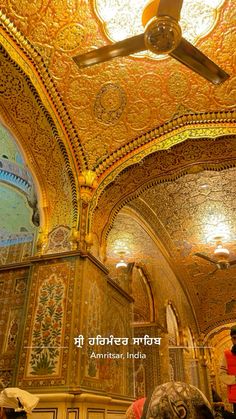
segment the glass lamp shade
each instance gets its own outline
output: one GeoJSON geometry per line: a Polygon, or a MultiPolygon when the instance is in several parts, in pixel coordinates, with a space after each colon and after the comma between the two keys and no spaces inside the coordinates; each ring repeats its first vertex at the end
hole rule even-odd
{"type": "Polygon", "coordinates": [[[127,263],[122,259],[116,264],[116,268],[126,267],[125,268],[127,267],[127,263]]]}
{"type": "Polygon", "coordinates": [[[214,251],[214,255],[222,259],[228,259],[229,254],[229,250],[225,248],[224,249],[222,245],[218,245],[216,249],[214,251]]]}

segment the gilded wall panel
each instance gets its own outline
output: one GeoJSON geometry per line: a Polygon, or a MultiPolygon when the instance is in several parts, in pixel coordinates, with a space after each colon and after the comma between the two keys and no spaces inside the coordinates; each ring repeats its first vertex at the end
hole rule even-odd
{"type": "MultiPolygon", "coordinates": [[[[162,360],[160,354],[163,349],[163,343],[161,342],[160,346],[152,345],[145,345],[142,343],[134,346],[134,353],[141,353],[147,356],[143,359],[136,358],[134,361],[134,367],[135,371],[134,375],[135,383],[135,398],[145,397],[147,394],[151,394],[152,391],[156,386],[165,381],[164,377],[162,375],[162,369],[161,362],[162,360]]],[[[151,338],[161,338],[162,334],[161,330],[157,325],[134,325],[134,335],[136,338],[141,337],[147,335],[151,338]]]]}
{"type": "Polygon", "coordinates": [[[128,394],[132,396],[132,384],[128,379],[132,374],[132,362],[128,363],[124,355],[124,359],[120,358],[121,353],[126,353],[129,349],[127,346],[111,344],[107,342],[99,344],[96,339],[92,342],[89,338],[101,337],[101,338],[113,336],[118,338],[131,337],[131,308],[129,298],[122,295],[122,290],[108,282],[107,271],[102,270],[88,259],[83,263],[82,278],[81,301],[81,313],[77,330],[78,336],[82,335],[84,339],[84,343],[81,347],[77,347],[74,356],[74,361],[78,368],[77,377],[74,382],[81,388],[96,391],[104,391],[110,394],[124,395],[128,394]]]}
{"type": "Polygon", "coordinates": [[[21,324],[22,312],[22,308],[19,308],[15,309],[10,309],[9,317],[8,319],[7,332],[5,341],[3,349],[3,353],[11,352],[16,353],[17,345],[17,339],[19,332],[21,324]]]}
{"type": "Polygon", "coordinates": [[[144,273],[144,269],[138,269],[134,267],[133,271],[132,280],[132,295],[135,301],[134,306],[134,322],[141,323],[145,323],[152,322],[155,318],[155,314],[153,311],[154,305],[153,296],[151,292],[150,284],[148,283],[148,279],[144,273]]]}
{"type": "Polygon", "coordinates": [[[50,232],[48,236],[48,243],[45,247],[45,253],[60,253],[71,250],[71,231],[69,227],[61,225],[57,227],[50,232]]]}
{"type": "Polygon", "coordinates": [[[18,369],[18,384],[26,387],[55,386],[65,386],[67,382],[67,368],[71,335],[72,303],[72,297],[74,282],[74,276],[75,264],[73,258],[68,260],[52,261],[38,263],[32,268],[31,285],[26,322],[24,332],[24,342],[21,351],[20,363],[18,369]]]}
{"type": "Polygon", "coordinates": [[[124,417],[124,413],[126,412],[120,412],[120,411],[118,412],[114,410],[113,412],[113,410],[109,410],[108,412],[107,410],[106,417],[109,419],[123,419],[124,417]]]}
{"type": "Polygon", "coordinates": [[[100,410],[100,408],[97,412],[96,409],[91,410],[89,409],[88,408],[87,415],[87,419],[104,419],[105,417],[105,410],[100,410]]]}
{"type": "Polygon", "coordinates": [[[0,375],[5,386],[9,386],[14,385],[15,365],[19,350],[19,348],[22,338],[22,329],[24,312],[24,308],[26,296],[26,290],[28,279],[28,269],[20,269],[0,271],[0,301],[1,305],[0,316],[1,327],[0,334],[0,345],[1,349],[0,358],[0,375]]]}
{"type": "MultiPolygon", "coordinates": [[[[88,309],[87,326],[86,335],[89,337],[94,337],[101,334],[102,322],[102,301],[104,300],[97,284],[93,282],[88,289],[88,305],[89,305],[88,309]]],[[[85,370],[85,376],[92,378],[92,377],[97,378],[99,377],[99,371],[98,367],[97,362],[94,358],[90,358],[94,349],[93,347],[87,345],[86,349],[87,353],[87,360],[85,370]]],[[[101,347],[99,347],[97,352],[101,352],[101,347]]]]}
{"type": "Polygon", "coordinates": [[[29,363],[27,372],[27,376],[53,375],[58,376],[59,374],[59,353],[62,346],[62,341],[63,337],[62,332],[65,325],[65,306],[63,303],[65,300],[65,290],[66,284],[59,275],[51,273],[48,278],[42,282],[41,287],[38,292],[38,297],[36,301],[36,309],[33,321],[32,341],[30,343],[32,349],[29,356],[29,363]]]}
{"type": "Polygon", "coordinates": [[[66,419],[79,419],[79,408],[68,408],[67,411],[67,415],[66,419]]]}
{"type": "Polygon", "coordinates": [[[20,243],[8,246],[1,246],[0,249],[0,265],[3,265],[11,263],[20,262],[26,259],[32,254],[33,250],[33,242],[27,242],[25,243],[20,243]]]}
{"type": "Polygon", "coordinates": [[[124,337],[128,338],[128,345],[120,346],[113,345],[107,348],[108,351],[117,354],[124,354],[124,359],[117,358],[105,360],[104,371],[106,371],[105,382],[105,388],[109,393],[127,395],[131,397],[133,396],[133,360],[126,357],[128,353],[132,353],[133,349],[131,342],[132,332],[131,328],[132,312],[132,308],[130,302],[123,296],[117,292],[113,286],[109,286],[108,291],[108,301],[106,313],[107,321],[107,336],[112,335],[118,337],[124,337]]]}
{"type": "Polygon", "coordinates": [[[58,417],[58,408],[52,408],[48,407],[50,408],[38,408],[34,409],[34,411],[32,415],[33,419],[57,419],[58,417]]]}
{"type": "Polygon", "coordinates": [[[104,389],[103,377],[101,375],[101,360],[96,358],[94,354],[100,353],[104,352],[104,347],[97,345],[90,345],[88,341],[89,338],[96,338],[97,335],[106,336],[106,315],[105,310],[107,303],[107,288],[106,275],[95,265],[88,260],[84,262],[82,278],[83,277],[81,309],[80,332],[84,337],[85,341],[83,349],[77,349],[77,351],[81,351],[81,363],[79,367],[81,374],[81,386],[84,388],[91,388],[99,390],[104,389]]]}

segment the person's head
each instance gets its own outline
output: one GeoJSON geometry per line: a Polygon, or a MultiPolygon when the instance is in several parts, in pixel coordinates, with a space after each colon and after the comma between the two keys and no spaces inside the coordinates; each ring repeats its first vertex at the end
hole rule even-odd
{"type": "Polygon", "coordinates": [[[7,408],[5,409],[6,413],[6,419],[27,419],[27,415],[25,411],[16,412],[14,409],[7,408]]]}
{"type": "Polygon", "coordinates": [[[232,326],[230,332],[231,340],[233,345],[231,351],[232,353],[236,355],[236,325],[234,326],[232,326]]]}
{"type": "Polygon", "coordinates": [[[0,419],[27,419],[27,415],[26,412],[22,411],[20,412],[15,412],[15,410],[10,408],[2,408],[1,411],[0,415],[0,419]]]}
{"type": "Polygon", "coordinates": [[[145,418],[142,415],[142,419],[214,419],[213,411],[207,399],[199,389],[191,385],[181,382],[168,382],[155,388],[148,402],[147,409],[143,408],[146,412],[145,418]]]}

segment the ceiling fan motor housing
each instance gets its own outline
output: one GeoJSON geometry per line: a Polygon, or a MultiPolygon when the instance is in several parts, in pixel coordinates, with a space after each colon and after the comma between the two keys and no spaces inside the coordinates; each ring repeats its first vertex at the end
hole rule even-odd
{"type": "Polygon", "coordinates": [[[179,44],[181,40],[182,36],[182,32],[180,26],[176,20],[168,16],[162,16],[158,17],[154,17],[147,25],[145,32],[145,44],[147,49],[156,54],[168,54],[176,48],[179,44]]]}
{"type": "Polygon", "coordinates": [[[218,244],[216,249],[214,251],[214,255],[217,257],[218,261],[218,262],[222,262],[226,263],[228,261],[229,257],[229,253],[228,249],[225,248],[221,245],[223,244],[218,244]]]}

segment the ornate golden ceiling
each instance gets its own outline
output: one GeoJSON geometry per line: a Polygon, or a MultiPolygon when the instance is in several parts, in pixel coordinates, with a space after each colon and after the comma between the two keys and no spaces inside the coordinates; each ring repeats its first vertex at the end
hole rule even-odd
{"type": "Polygon", "coordinates": [[[212,32],[196,45],[231,75],[230,79],[220,86],[215,87],[171,58],[156,62],[149,59],[123,58],[79,71],[72,59],[74,55],[108,43],[94,9],[92,1],[38,0],[32,3],[28,1],[3,0],[2,10],[42,56],[67,109],[73,124],[77,131],[90,169],[94,168],[111,154],[141,134],[161,125],[172,119],[179,114],[231,109],[234,105],[235,89],[235,33],[234,28],[235,12],[233,0],[226,0],[220,11],[218,23],[212,32]]]}
{"type": "Polygon", "coordinates": [[[228,226],[227,246],[235,257],[235,169],[236,69],[235,0],[226,0],[220,9],[218,22],[212,32],[197,43],[197,47],[230,74],[230,78],[220,86],[214,86],[171,58],[156,61],[146,58],[126,57],[82,70],[78,70],[72,56],[109,43],[93,7],[93,1],[63,0],[3,0],[1,18],[3,24],[0,34],[2,46],[1,54],[2,98],[0,112],[2,117],[21,144],[40,190],[41,211],[44,215],[44,234],[59,224],[77,228],[79,216],[81,231],[96,232],[96,245],[103,247],[108,237],[108,256],[113,257],[113,243],[122,238],[123,230],[118,218],[113,231],[111,226],[122,207],[128,212],[120,218],[126,229],[128,242],[135,238],[130,257],[148,261],[155,258],[155,246],[159,247],[192,299],[202,331],[212,327],[217,321],[230,320],[236,314],[229,310],[236,270],[217,272],[213,279],[207,275],[212,267],[192,255],[197,251],[213,252],[213,245],[207,238],[220,223],[228,226]],[[92,216],[87,225],[81,204],[81,196],[92,216]],[[145,246],[140,248],[137,243],[145,236],[145,246]],[[226,284],[222,293],[222,281],[226,284]],[[207,290],[211,294],[206,301],[207,290]]]}

